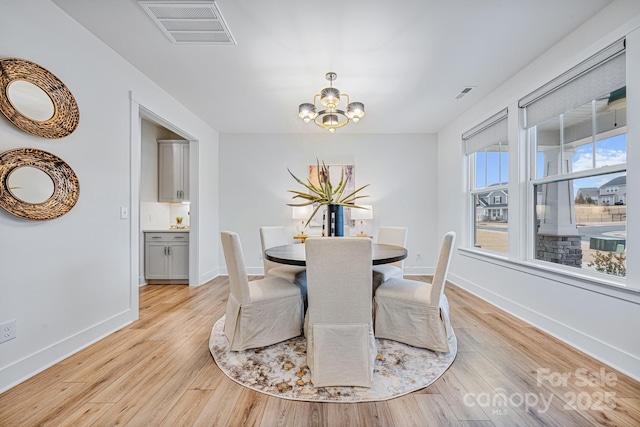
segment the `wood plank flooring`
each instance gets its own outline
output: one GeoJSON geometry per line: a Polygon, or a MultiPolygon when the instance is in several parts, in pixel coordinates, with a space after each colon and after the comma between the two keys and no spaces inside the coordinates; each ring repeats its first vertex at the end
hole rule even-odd
{"type": "Polygon", "coordinates": [[[457,287],[448,284],[446,290],[451,308],[451,318],[459,343],[458,355],[450,369],[428,388],[389,401],[354,404],[311,403],[279,399],[249,390],[228,379],[217,367],[208,350],[208,340],[212,324],[224,314],[229,290],[227,277],[220,277],[198,288],[176,285],[149,285],[140,289],[140,319],[132,324],[0,395],[0,426],[190,426],[548,426],[640,426],[640,383],[622,374],[457,287]]]}

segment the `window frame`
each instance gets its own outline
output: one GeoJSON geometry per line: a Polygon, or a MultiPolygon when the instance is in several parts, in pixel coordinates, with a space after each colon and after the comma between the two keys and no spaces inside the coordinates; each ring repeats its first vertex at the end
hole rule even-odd
{"type": "MultiPolygon", "coordinates": [[[[628,162],[565,173],[564,168],[560,173],[539,178],[536,177],[537,169],[536,161],[538,152],[536,138],[532,138],[536,125],[528,129],[524,129],[526,150],[528,154],[527,189],[527,210],[535,213],[536,205],[536,187],[540,185],[600,176],[615,173],[627,173],[628,162]]],[[[553,266],[554,270],[563,271],[567,274],[579,277],[591,277],[595,280],[599,280],[606,278],[605,282],[609,284],[613,283],[626,287],[628,283],[626,276],[622,277],[610,275],[589,270],[579,269],[538,259],[536,255],[536,228],[537,222],[534,214],[533,220],[528,223],[526,245],[526,261],[544,266],[553,266]]],[[[594,146],[600,140],[620,135],[627,134],[627,123],[624,127],[603,132],[604,138],[598,138],[599,135],[591,135],[589,138],[594,146]]],[[[602,204],[604,200],[609,200],[608,205],[615,196],[615,192],[609,192],[607,187],[606,194],[598,195],[598,205],[602,204]]],[[[560,121],[562,125],[562,112],[560,121]]],[[[523,126],[523,122],[518,125],[523,126]]]]}
{"type": "MultiPolygon", "coordinates": [[[[562,270],[567,269],[569,274],[576,274],[576,266],[567,266],[537,259],[537,251],[536,244],[538,237],[536,212],[537,200],[536,187],[540,185],[600,176],[610,173],[626,173],[628,160],[620,164],[597,167],[597,142],[621,134],[628,134],[628,121],[619,129],[614,128],[598,132],[598,121],[602,120],[596,112],[596,100],[602,100],[605,95],[609,96],[627,85],[626,39],[623,37],[563,73],[519,100],[518,105],[522,112],[519,124],[528,156],[526,179],[526,208],[528,212],[527,231],[525,235],[526,245],[526,261],[540,263],[546,266],[551,265],[562,270]],[[581,139],[569,141],[567,147],[579,147],[588,143],[592,144],[592,167],[588,169],[568,172],[567,165],[574,160],[565,158],[565,137],[569,128],[565,127],[565,116],[577,108],[581,108],[591,103],[591,131],[581,139]],[[559,131],[559,170],[552,175],[538,177],[537,161],[538,157],[538,126],[557,120],[559,131]]],[[[611,275],[585,270],[581,274],[593,275],[595,280],[600,280],[603,275],[611,279],[611,275]]],[[[626,277],[613,276],[613,281],[624,284],[628,282],[626,277]]],[[[611,193],[607,193],[598,198],[611,198],[611,193]]]]}
{"type": "MultiPolygon", "coordinates": [[[[500,252],[478,246],[477,238],[478,224],[475,200],[480,195],[498,191],[502,191],[508,194],[510,168],[509,163],[511,148],[508,131],[509,122],[508,109],[505,108],[462,134],[465,156],[465,163],[468,176],[465,193],[469,209],[470,226],[465,240],[469,248],[507,258],[508,252],[500,252]],[[485,177],[484,187],[477,188],[477,153],[486,152],[487,148],[497,145],[502,148],[502,141],[506,141],[506,151],[498,150],[498,183],[489,186],[485,177]],[[507,153],[507,177],[502,176],[503,159],[501,153],[507,153]],[[471,146],[478,143],[472,139],[478,136],[482,136],[482,132],[486,132],[485,138],[479,138],[484,142],[479,147],[471,146]],[[496,133],[501,136],[496,138],[496,133]],[[505,177],[507,182],[503,183],[505,177]],[[506,129],[501,129],[502,125],[506,129]],[[504,138],[502,132],[504,130],[504,138]]],[[[485,175],[488,167],[485,163],[485,175]]],[[[492,200],[487,200],[491,206],[492,200]]],[[[507,242],[509,232],[507,227],[507,242]]],[[[488,211],[490,217],[492,212],[488,211]]]]}
{"type": "MultiPolygon", "coordinates": [[[[476,189],[472,186],[476,171],[470,155],[463,149],[463,170],[466,175],[464,188],[466,211],[463,239],[459,248],[461,255],[481,260],[517,270],[527,274],[544,277],[566,284],[618,296],[626,299],[625,295],[640,294],[640,284],[634,284],[635,268],[624,277],[615,276],[588,270],[557,264],[535,259],[536,225],[535,205],[536,201],[534,196],[535,186],[546,183],[597,176],[612,173],[626,173],[631,161],[628,156],[625,163],[610,165],[551,176],[537,178],[535,168],[531,166],[535,159],[535,145],[529,143],[529,131],[525,128],[526,114],[521,104],[523,98],[508,105],[508,133],[507,137],[509,173],[508,184],[491,187],[491,191],[502,189],[510,192],[506,202],[509,207],[509,244],[507,253],[500,253],[480,248],[474,247],[476,217],[473,203],[475,194],[488,192],[486,188],[476,189]]],[[[591,137],[595,148],[598,142],[612,136],[606,131],[591,137]]],[[[631,119],[625,125],[624,133],[629,134],[631,128],[633,137],[637,134],[631,119]]],[[[613,45],[623,46],[624,52],[628,56],[625,39],[620,39],[613,45]]],[[[611,49],[611,45],[593,55],[602,58],[602,52],[611,49]]],[[[538,92],[544,87],[548,87],[556,78],[532,93],[538,92]]],[[[605,196],[599,194],[593,199],[600,201],[605,196]]],[[[624,70],[634,70],[627,63],[624,70]]],[[[593,61],[591,57],[579,65],[593,61]]],[[[627,139],[627,150],[632,141],[627,139]]],[[[615,193],[609,193],[610,197],[617,197],[615,193]]],[[[627,202],[625,190],[624,203],[627,202]]]]}

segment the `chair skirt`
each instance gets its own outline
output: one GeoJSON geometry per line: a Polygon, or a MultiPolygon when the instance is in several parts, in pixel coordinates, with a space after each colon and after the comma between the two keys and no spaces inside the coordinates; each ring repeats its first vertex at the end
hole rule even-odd
{"type": "Polygon", "coordinates": [[[303,311],[302,299],[299,293],[294,296],[269,300],[263,300],[242,305],[230,294],[226,312],[224,332],[230,342],[230,351],[242,351],[247,349],[268,346],[300,335],[301,331],[303,311]]]}
{"type": "Polygon", "coordinates": [[[337,386],[350,386],[371,387],[374,366],[377,353],[375,339],[371,324],[326,324],[318,323],[311,326],[305,324],[305,333],[307,341],[307,362],[314,387],[337,386]],[[363,364],[363,360],[368,362],[363,364]]]}
{"type": "Polygon", "coordinates": [[[376,295],[374,299],[375,337],[402,342],[413,346],[441,352],[449,352],[448,338],[454,335],[449,318],[449,308],[448,301],[445,295],[441,296],[439,306],[430,306],[418,303],[376,295]]]}

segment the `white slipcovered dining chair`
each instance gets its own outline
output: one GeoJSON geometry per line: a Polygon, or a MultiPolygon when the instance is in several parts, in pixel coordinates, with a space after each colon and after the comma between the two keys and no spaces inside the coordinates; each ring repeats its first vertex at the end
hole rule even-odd
{"type": "Polygon", "coordinates": [[[448,338],[454,335],[449,318],[449,307],[447,297],[443,294],[455,238],[455,232],[449,232],[444,237],[434,275],[431,283],[400,278],[392,278],[385,282],[376,290],[374,299],[375,337],[394,340],[414,346],[441,352],[449,352],[448,338]]]}
{"type": "MultiPolygon", "coordinates": [[[[377,265],[372,267],[373,275],[373,292],[384,282],[394,277],[402,279],[403,277],[403,272],[404,260],[402,260],[397,262],[388,264],[377,265]]],[[[386,226],[379,228],[378,233],[377,243],[406,247],[408,229],[405,227],[396,227],[386,226]]]]}
{"type": "Polygon", "coordinates": [[[287,280],[279,277],[270,277],[252,281],[248,281],[240,239],[237,233],[226,231],[222,231],[221,236],[224,255],[229,277],[230,291],[225,318],[224,333],[229,340],[231,351],[238,351],[270,345],[300,335],[302,330],[303,312],[303,301],[299,287],[287,280]]]}
{"type": "Polygon", "coordinates": [[[307,339],[307,363],[311,376],[311,381],[315,387],[332,386],[354,386],[371,387],[375,358],[377,354],[372,322],[371,279],[372,245],[371,240],[355,237],[315,237],[306,240],[306,253],[308,296],[308,307],[305,319],[305,335],[307,339]]]}
{"type": "Polygon", "coordinates": [[[264,254],[265,250],[272,247],[284,245],[291,243],[286,236],[286,231],[284,226],[264,226],[259,228],[261,245],[263,257],[264,277],[280,277],[293,282],[300,287],[303,296],[306,300],[306,271],[305,267],[280,264],[267,260],[264,254]]]}

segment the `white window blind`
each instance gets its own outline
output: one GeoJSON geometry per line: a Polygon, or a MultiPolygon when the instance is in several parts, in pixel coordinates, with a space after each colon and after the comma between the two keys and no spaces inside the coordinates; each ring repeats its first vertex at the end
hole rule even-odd
{"type": "Polygon", "coordinates": [[[518,106],[525,109],[525,128],[529,128],[593,100],[606,95],[626,85],[626,73],[625,40],[622,39],[581,63],[520,100],[518,106]]]}
{"type": "Polygon", "coordinates": [[[507,109],[505,109],[464,133],[462,137],[466,144],[465,149],[467,155],[480,151],[490,146],[507,141],[508,137],[507,120],[507,109]]]}

